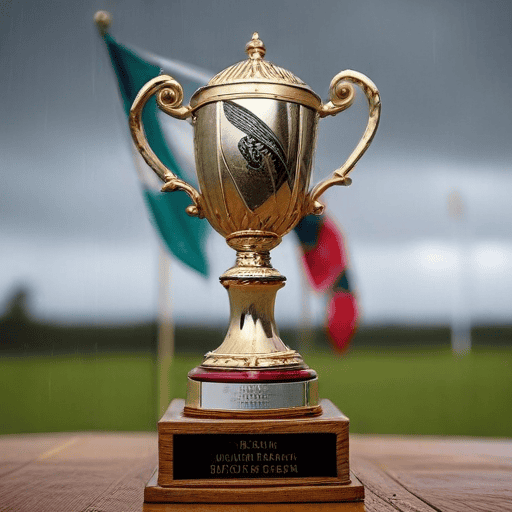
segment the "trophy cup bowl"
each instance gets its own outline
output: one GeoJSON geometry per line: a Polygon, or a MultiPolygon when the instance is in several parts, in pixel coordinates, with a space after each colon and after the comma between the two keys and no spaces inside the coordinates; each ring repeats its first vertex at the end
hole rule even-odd
{"type": "Polygon", "coordinates": [[[335,76],[330,85],[330,101],[325,103],[301,80],[289,72],[265,60],[265,47],[256,32],[246,47],[248,59],[232,66],[213,77],[208,84],[194,93],[188,106],[183,106],[183,89],[171,76],[161,75],[146,84],[135,99],[130,114],[130,127],[135,145],[147,163],[164,182],[162,191],[184,190],[193,202],[186,210],[189,215],[205,218],[236,252],[236,264],[219,278],[230,297],[231,318],[227,334],[219,348],[206,354],[203,363],[189,373],[185,414],[192,416],[202,415],[280,415],[320,414],[316,373],[307,367],[299,353],[286,346],[279,336],[274,317],[274,305],[277,291],[284,285],[285,277],[270,264],[270,252],[305,215],[322,213],[324,208],[318,197],[332,185],[348,185],[352,182],[348,175],[371,142],[377,128],[380,114],[380,98],[376,86],[364,75],[347,69],[335,76]],[[354,83],[362,89],[368,101],[369,117],[364,135],[345,164],[310,191],[310,179],[319,118],[340,113],[352,104],[355,96],[354,83]],[[194,128],[195,159],[199,190],[176,176],[160,162],[146,140],[142,119],[143,106],[154,94],[161,110],[175,118],[190,120],[194,128]]]}

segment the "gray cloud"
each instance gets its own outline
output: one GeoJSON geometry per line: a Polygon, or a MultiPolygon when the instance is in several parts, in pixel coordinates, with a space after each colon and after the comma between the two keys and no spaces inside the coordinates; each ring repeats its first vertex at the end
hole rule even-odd
{"type": "MultiPolygon", "coordinates": [[[[379,284],[368,255],[385,246],[406,247],[423,240],[450,243],[460,230],[473,246],[493,242],[509,248],[512,213],[509,198],[512,187],[510,170],[512,121],[509,103],[509,86],[512,75],[511,2],[447,1],[321,1],[316,3],[261,0],[257,6],[238,2],[211,3],[204,0],[177,2],[128,0],[107,5],[115,17],[112,32],[121,42],[218,72],[244,57],[243,46],[256,29],[268,47],[267,59],[294,72],[325,98],[331,78],[341,69],[354,68],[370,76],[381,90],[383,105],[382,123],[372,146],[353,173],[354,183],[350,188],[331,190],[326,197],[329,209],[343,226],[355,254],[367,264],[353,262],[366,296],[377,297],[365,310],[376,319],[379,284]],[[457,189],[467,208],[463,227],[457,228],[447,214],[447,194],[457,189]]],[[[132,166],[128,135],[112,70],[91,18],[99,2],[13,2],[0,22],[0,117],[1,172],[0,205],[0,239],[4,248],[4,258],[17,259],[17,264],[4,265],[0,296],[18,279],[33,275],[34,264],[41,273],[61,275],[60,286],[67,284],[60,265],[52,266],[57,250],[72,258],[81,251],[101,265],[112,260],[113,246],[139,254],[139,259],[126,257],[134,265],[128,274],[157,249],[132,166]],[[36,253],[44,240],[48,262],[37,265],[24,252],[36,253]]],[[[365,103],[360,98],[355,106],[333,119],[322,120],[317,155],[315,181],[340,165],[357,142],[365,123],[365,103]]],[[[297,269],[292,241],[275,254],[282,271],[290,276],[289,290],[297,292],[297,269]]],[[[58,314],[59,294],[48,289],[52,279],[40,278],[41,296],[54,297],[51,311],[41,308],[42,316],[58,314]]],[[[213,266],[220,272],[230,265],[232,254],[220,242],[210,242],[221,261],[213,266]]],[[[98,290],[88,290],[86,277],[81,285],[83,306],[98,290]]],[[[137,292],[120,294],[131,298],[124,311],[133,311],[137,292]]],[[[414,290],[413,265],[405,282],[405,289],[414,290]]],[[[145,311],[150,311],[152,303],[145,288],[145,311]]],[[[73,301],[61,300],[62,311],[67,311],[73,301]]],[[[111,315],[122,314],[122,298],[111,315]]],[[[183,272],[199,288],[203,282],[183,272]]],[[[399,305],[393,314],[400,318],[399,305]]],[[[426,308],[420,300],[415,307],[426,308]]],[[[177,279],[175,287],[185,286],[177,279]]]]}

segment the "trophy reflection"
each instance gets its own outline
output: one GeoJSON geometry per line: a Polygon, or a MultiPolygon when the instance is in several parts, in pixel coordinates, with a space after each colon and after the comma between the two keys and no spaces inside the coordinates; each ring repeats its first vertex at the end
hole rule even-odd
{"type": "Polygon", "coordinates": [[[322,214],[321,194],[332,185],[349,185],[351,180],[348,175],[371,142],[379,123],[380,101],[378,90],[368,78],[354,71],[344,71],[335,76],[330,85],[330,100],[326,104],[301,80],[289,72],[265,60],[265,47],[256,32],[246,47],[247,59],[220,72],[194,94],[188,106],[183,105],[183,89],[171,76],[162,75],[150,81],[141,89],[131,109],[130,126],[136,147],[149,165],[164,182],[162,191],[184,190],[193,202],[186,210],[189,215],[205,218],[236,252],[236,263],[219,278],[229,295],[231,314],[228,331],[222,345],[206,354],[203,363],[189,373],[187,395],[184,410],[185,416],[232,417],[280,417],[318,415],[322,412],[318,397],[316,373],[305,364],[300,354],[286,346],[279,336],[274,317],[274,305],[277,291],[284,286],[285,277],[270,264],[270,253],[306,214],[322,214]],[[310,179],[319,118],[342,112],[352,104],[355,96],[354,84],[362,89],[369,103],[369,118],[365,133],[346,163],[335,171],[333,175],[310,190],[310,179]],[[173,117],[191,121],[194,127],[195,157],[199,191],[175,175],[159,161],[146,139],[141,118],[144,105],[154,94],[161,110],[173,117]]]}

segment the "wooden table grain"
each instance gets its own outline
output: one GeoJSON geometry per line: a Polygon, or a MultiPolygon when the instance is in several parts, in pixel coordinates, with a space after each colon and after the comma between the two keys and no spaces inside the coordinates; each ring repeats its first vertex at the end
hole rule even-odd
{"type": "MultiPolygon", "coordinates": [[[[0,436],[0,511],[31,512],[121,512],[141,511],[144,487],[157,463],[157,433],[62,433],[0,436]]],[[[512,440],[377,436],[352,435],[351,440],[351,469],[366,487],[365,505],[367,512],[385,512],[512,511],[512,440]]]]}

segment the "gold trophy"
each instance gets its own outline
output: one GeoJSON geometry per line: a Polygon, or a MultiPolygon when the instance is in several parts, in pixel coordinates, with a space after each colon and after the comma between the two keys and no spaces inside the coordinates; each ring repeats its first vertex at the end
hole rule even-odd
{"type": "Polygon", "coordinates": [[[269,254],[306,214],[322,214],[324,207],[318,198],[332,185],[351,185],[349,174],[372,141],[378,125],[380,113],[380,94],[370,79],[349,69],[334,76],[330,86],[330,102],[324,103],[301,79],[264,59],[266,49],[256,32],[246,47],[248,59],[225,69],[194,93],[188,106],[184,106],[182,85],[166,74],[149,81],[138,94],[130,111],[130,127],[135,145],[149,166],[164,181],[162,191],[184,190],[193,200],[186,213],[206,219],[236,252],[236,263],[219,278],[229,295],[231,314],[229,329],[221,346],[205,355],[203,363],[189,373],[186,400],[174,400],[159,423],[159,467],[145,489],[146,510],[177,510],[187,502],[187,510],[213,510],[229,510],[229,503],[237,503],[236,510],[255,510],[260,503],[293,503],[296,511],[301,503],[323,503],[323,510],[352,510],[364,510],[362,485],[350,474],[348,462],[348,419],[328,400],[319,401],[317,373],[307,367],[299,353],[287,347],[279,337],[274,318],[274,305],[277,291],[284,286],[285,277],[272,267],[269,254]],[[344,111],[353,103],[356,84],[368,99],[369,117],[365,133],[346,163],[310,191],[310,180],[318,119],[344,111]],[[141,118],[144,105],[155,93],[159,108],[176,119],[189,119],[194,127],[195,160],[200,191],[176,176],[160,162],[146,140],[141,118]]]}

